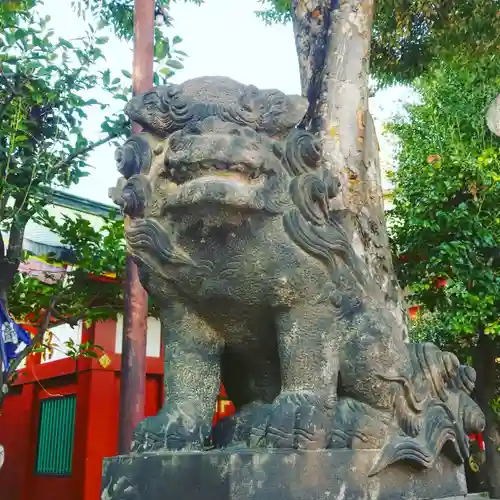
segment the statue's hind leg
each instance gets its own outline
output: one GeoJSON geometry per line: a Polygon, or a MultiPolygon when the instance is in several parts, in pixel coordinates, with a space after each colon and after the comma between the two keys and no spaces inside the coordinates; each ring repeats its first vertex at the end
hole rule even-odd
{"type": "Polygon", "coordinates": [[[253,440],[262,446],[317,449],[325,448],[331,419],[330,411],[336,400],[336,394],[338,371],[338,343],[330,332],[332,328],[332,312],[330,307],[317,305],[313,307],[301,306],[277,313],[276,320],[282,384],[280,393],[260,422],[256,422],[252,431],[253,440]]]}

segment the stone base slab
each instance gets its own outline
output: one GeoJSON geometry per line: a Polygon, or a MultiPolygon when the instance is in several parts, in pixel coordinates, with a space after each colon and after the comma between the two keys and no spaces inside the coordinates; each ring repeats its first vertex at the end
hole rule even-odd
{"type": "Polygon", "coordinates": [[[108,458],[104,462],[101,500],[347,500],[426,500],[466,495],[465,472],[442,456],[431,470],[418,470],[402,463],[390,466],[374,477],[368,477],[368,473],[377,456],[377,450],[359,450],[355,453],[347,450],[304,451],[252,450],[235,452],[223,451],[193,452],[158,452],[108,458]]]}

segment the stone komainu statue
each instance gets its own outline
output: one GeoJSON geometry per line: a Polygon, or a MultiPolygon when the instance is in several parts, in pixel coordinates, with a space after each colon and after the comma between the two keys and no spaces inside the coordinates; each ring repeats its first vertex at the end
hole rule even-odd
{"type": "Polygon", "coordinates": [[[475,371],[431,344],[405,344],[380,299],[377,285],[368,281],[364,263],[358,260],[330,202],[338,193],[340,183],[321,164],[320,144],[312,134],[296,128],[308,106],[302,98],[240,84],[225,77],[188,80],[184,84],[157,88],[133,98],[125,110],[130,118],[141,125],[145,131],[130,138],[115,154],[123,178],[111,195],[131,219],[125,230],[128,247],[138,265],[142,283],[161,310],[165,352],[165,402],[158,415],[146,419],[134,433],[135,451],[218,448],[357,449],[380,450],[370,472],[373,476],[392,463],[403,461],[428,469],[442,452],[458,465],[468,456],[468,433],[482,431],[485,417],[470,396],[475,382],[475,371]],[[238,412],[211,429],[214,406],[221,379],[238,412]]]}

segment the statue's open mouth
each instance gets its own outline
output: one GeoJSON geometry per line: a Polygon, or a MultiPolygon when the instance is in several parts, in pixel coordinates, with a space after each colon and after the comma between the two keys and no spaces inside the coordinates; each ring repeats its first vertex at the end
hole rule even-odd
{"type": "Polygon", "coordinates": [[[265,180],[266,175],[263,169],[252,165],[248,165],[241,163],[233,164],[229,164],[214,160],[195,163],[170,165],[170,168],[167,167],[166,176],[167,180],[177,185],[185,185],[191,182],[215,182],[241,184],[249,185],[262,184],[265,180]]]}
{"type": "Polygon", "coordinates": [[[204,204],[217,204],[256,210],[262,209],[263,201],[261,192],[268,178],[267,174],[261,170],[244,164],[237,164],[231,165],[218,162],[204,162],[182,166],[178,165],[167,170],[166,178],[169,182],[168,196],[165,200],[164,205],[165,209],[204,204]]]}

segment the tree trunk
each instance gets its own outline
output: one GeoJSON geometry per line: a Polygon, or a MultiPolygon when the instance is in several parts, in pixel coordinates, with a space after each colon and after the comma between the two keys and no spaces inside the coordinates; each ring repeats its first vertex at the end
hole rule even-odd
{"type": "MultiPolygon", "coordinates": [[[[0,302],[2,302],[6,311],[8,308],[8,296],[16,271],[17,273],[18,264],[9,262],[6,257],[0,257],[0,302]]],[[[0,412],[5,397],[8,392],[7,380],[5,380],[2,353],[0,350],[0,412]]]]}
{"type": "Polygon", "coordinates": [[[478,403],[485,415],[486,421],[486,426],[484,432],[484,437],[486,452],[486,462],[485,467],[487,476],[488,490],[490,498],[500,499],[500,427],[498,418],[492,408],[491,403],[496,396],[497,388],[497,369],[496,362],[499,352],[497,339],[486,334],[481,330],[479,334],[478,340],[474,355],[473,362],[477,375],[475,390],[475,397],[478,403]]]}
{"type": "Polygon", "coordinates": [[[401,330],[403,338],[407,341],[407,319],[402,292],[395,277],[384,214],[378,144],[373,120],[368,110],[369,51],[370,47],[374,0],[293,0],[292,17],[301,78],[302,91],[309,101],[309,110],[302,126],[321,136],[323,147],[323,160],[338,178],[341,184],[341,193],[334,207],[343,217],[345,228],[351,236],[354,249],[366,266],[375,283],[379,285],[381,305],[393,314],[396,328],[401,330]]]}
{"type": "MultiPolygon", "coordinates": [[[[11,225],[10,230],[8,247],[6,251],[2,240],[0,260],[0,301],[3,303],[5,311],[8,312],[8,297],[22,258],[24,234],[27,220],[19,218],[19,220],[14,220],[11,225]]],[[[2,407],[4,399],[8,393],[8,380],[5,376],[2,355],[0,351],[0,412],[2,407]]],[[[17,200],[13,209],[20,209],[23,200],[17,200]]]]}

